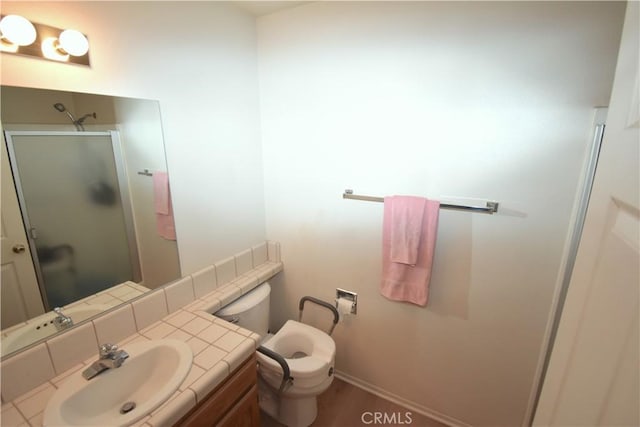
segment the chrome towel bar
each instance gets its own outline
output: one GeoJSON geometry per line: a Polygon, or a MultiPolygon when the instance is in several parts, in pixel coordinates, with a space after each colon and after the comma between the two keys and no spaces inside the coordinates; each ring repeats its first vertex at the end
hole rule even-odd
{"type": "MultiPolygon", "coordinates": [[[[498,212],[499,202],[486,201],[486,207],[478,206],[473,206],[453,204],[443,203],[439,204],[441,209],[459,210],[490,214],[498,212]]],[[[384,202],[384,198],[380,197],[360,195],[353,194],[353,190],[347,188],[343,194],[343,199],[348,199],[378,202],[384,202]]]]}

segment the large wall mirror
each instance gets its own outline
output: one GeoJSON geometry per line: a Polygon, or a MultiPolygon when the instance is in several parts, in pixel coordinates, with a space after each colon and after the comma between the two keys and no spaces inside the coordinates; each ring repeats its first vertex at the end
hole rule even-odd
{"type": "Polygon", "coordinates": [[[1,254],[2,266],[1,308],[2,356],[10,354],[181,276],[173,220],[159,105],[157,101],[18,87],[2,86],[0,94],[3,137],[2,152],[1,254]]]}

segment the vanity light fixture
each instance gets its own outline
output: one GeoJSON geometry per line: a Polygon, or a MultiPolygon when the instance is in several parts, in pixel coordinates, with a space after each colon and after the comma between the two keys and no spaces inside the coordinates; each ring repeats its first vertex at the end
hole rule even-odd
{"type": "Polygon", "coordinates": [[[87,37],[79,31],[71,29],[66,30],[37,23],[32,23],[20,15],[6,15],[0,20],[1,52],[30,56],[60,62],[64,62],[85,65],[89,66],[89,43],[87,37]]]}

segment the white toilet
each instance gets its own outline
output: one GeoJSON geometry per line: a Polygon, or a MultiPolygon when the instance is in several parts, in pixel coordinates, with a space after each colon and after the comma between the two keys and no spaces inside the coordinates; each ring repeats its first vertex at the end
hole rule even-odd
{"type": "Polygon", "coordinates": [[[258,351],[259,389],[259,400],[261,409],[281,423],[291,427],[307,427],[315,420],[317,413],[317,396],[329,387],[334,378],[335,342],[328,334],[314,327],[289,319],[282,328],[274,335],[267,334],[269,317],[269,304],[270,284],[264,283],[242,297],[218,311],[215,315],[259,334],[262,338],[262,349],[258,351]],[[259,351],[267,353],[274,352],[281,356],[289,370],[290,381],[283,381],[283,368],[280,363],[259,351]]]}

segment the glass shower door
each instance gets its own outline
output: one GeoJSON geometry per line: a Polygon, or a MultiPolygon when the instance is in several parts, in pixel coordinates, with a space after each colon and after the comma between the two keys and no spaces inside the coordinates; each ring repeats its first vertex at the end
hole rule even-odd
{"type": "Polygon", "coordinates": [[[136,280],[139,273],[135,246],[130,250],[130,244],[136,244],[126,215],[132,211],[120,189],[127,187],[118,183],[125,177],[120,159],[116,132],[7,132],[10,159],[18,195],[44,302],[48,309],[64,305],[128,280],[136,280]]]}

